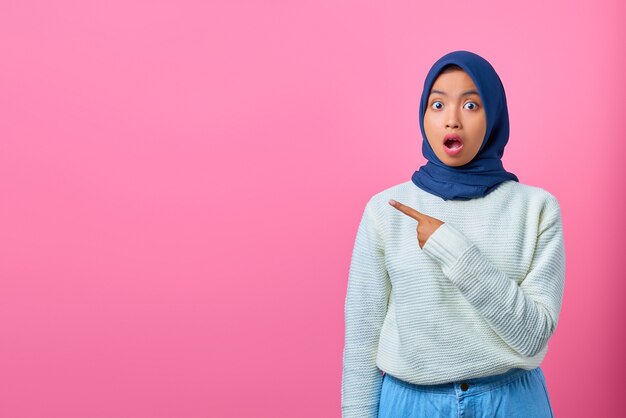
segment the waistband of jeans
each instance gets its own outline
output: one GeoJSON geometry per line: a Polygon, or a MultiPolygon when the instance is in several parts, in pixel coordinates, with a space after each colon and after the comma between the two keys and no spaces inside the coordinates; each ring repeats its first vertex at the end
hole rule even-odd
{"type": "Polygon", "coordinates": [[[518,378],[527,373],[532,373],[538,371],[539,367],[532,369],[512,368],[505,372],[500,374],[474,378],[470,378],[452,381],[452,382],[430,385],[416,384],[405,381],[386,373],[384,378],[392,380],[395,383],[416,390],[430,392],[449,393],[455,391],[455,384],[467,383],[474,390],[487,390],[507,383],[518,378]]]}

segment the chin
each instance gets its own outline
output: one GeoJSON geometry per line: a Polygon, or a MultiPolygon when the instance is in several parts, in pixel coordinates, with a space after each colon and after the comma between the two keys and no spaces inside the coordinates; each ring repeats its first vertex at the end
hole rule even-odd
{"type": "Polygon", "coordinates": [[[463,160],[450,158],[445,152],[443,156],[438,156],[438,157],[445,165],[450,166],[456,167],[461,166],[467,164],[467,162],[463,160]]]}
{"type": "Polygon", "coordinates": [[[458,162],[454,162],[448,163],[449,162],[444,162],[446,165],[454,167],[458,167],[467,164],[463,162],[460,163],[458,162]]]}

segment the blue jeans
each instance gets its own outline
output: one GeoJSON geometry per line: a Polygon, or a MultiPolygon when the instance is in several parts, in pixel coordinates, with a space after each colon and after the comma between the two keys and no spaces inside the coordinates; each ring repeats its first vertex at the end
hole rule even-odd
{"type": "Polygon", "coordinates": [[[378,414],[378,418],[492,418],[496,417],[517,418],[554,418],[542,370],[538,367],[532,370],[514,368],[503,374],[436,385],[417,385],[400,380],[388,374],[384,374],[378,414]]]}

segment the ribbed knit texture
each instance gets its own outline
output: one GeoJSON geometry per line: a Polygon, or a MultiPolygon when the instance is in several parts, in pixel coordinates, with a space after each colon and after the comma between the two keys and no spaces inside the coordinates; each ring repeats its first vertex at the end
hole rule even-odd
{"type": "Polygon", "coordinates": [[[555,197],[543,189],[508,180],[486,196],[466,201],[444,200],[418,188],[411,182],[405,182],[376,194],[367,203],[357,233],[350,266],[345,309],[345,346],[343,356],[342,403],[343,417],[376,417],[382,381],[381,370],[403,380],[418,384],[436,384],[503,373],[514,367],[529,369],[539,366],[547,351],[547,343],[556,327],[561,307],[565,274],[565,255],[560,205],[555,197]],[[391,198],[444,222],[428,239],[422,250],[417,240],[417,222],[388,204],[391,198]]]}

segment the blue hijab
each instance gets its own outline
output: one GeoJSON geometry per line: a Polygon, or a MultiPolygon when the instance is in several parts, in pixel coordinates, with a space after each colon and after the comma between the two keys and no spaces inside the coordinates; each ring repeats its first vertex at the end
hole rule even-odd
{"type": "Polygon", "coordinates": [[[420,103],[420,127],[423,139],[422,154],[429,161],[412,174],[412,182],[420,188],[445,200],[468,200],[484,196],[494,190],[503,182],[509,180],[519,181],[516,175],[505,170],[501,160],[509,135],[509,120],[505,92],[501,80],[490,63],[478,55],[467,51],[454,51],[443,56],[433,65],[426,77],[420,103]],[[424,129],[424,116],[431,88],[441,71],[449,64],[456,64],[470,76],[477,88],[485,110],[487,125],[485,137],[477,155],[469,163],[457,167],[447,166],[436,156],[427,139],[424,129]]]}

